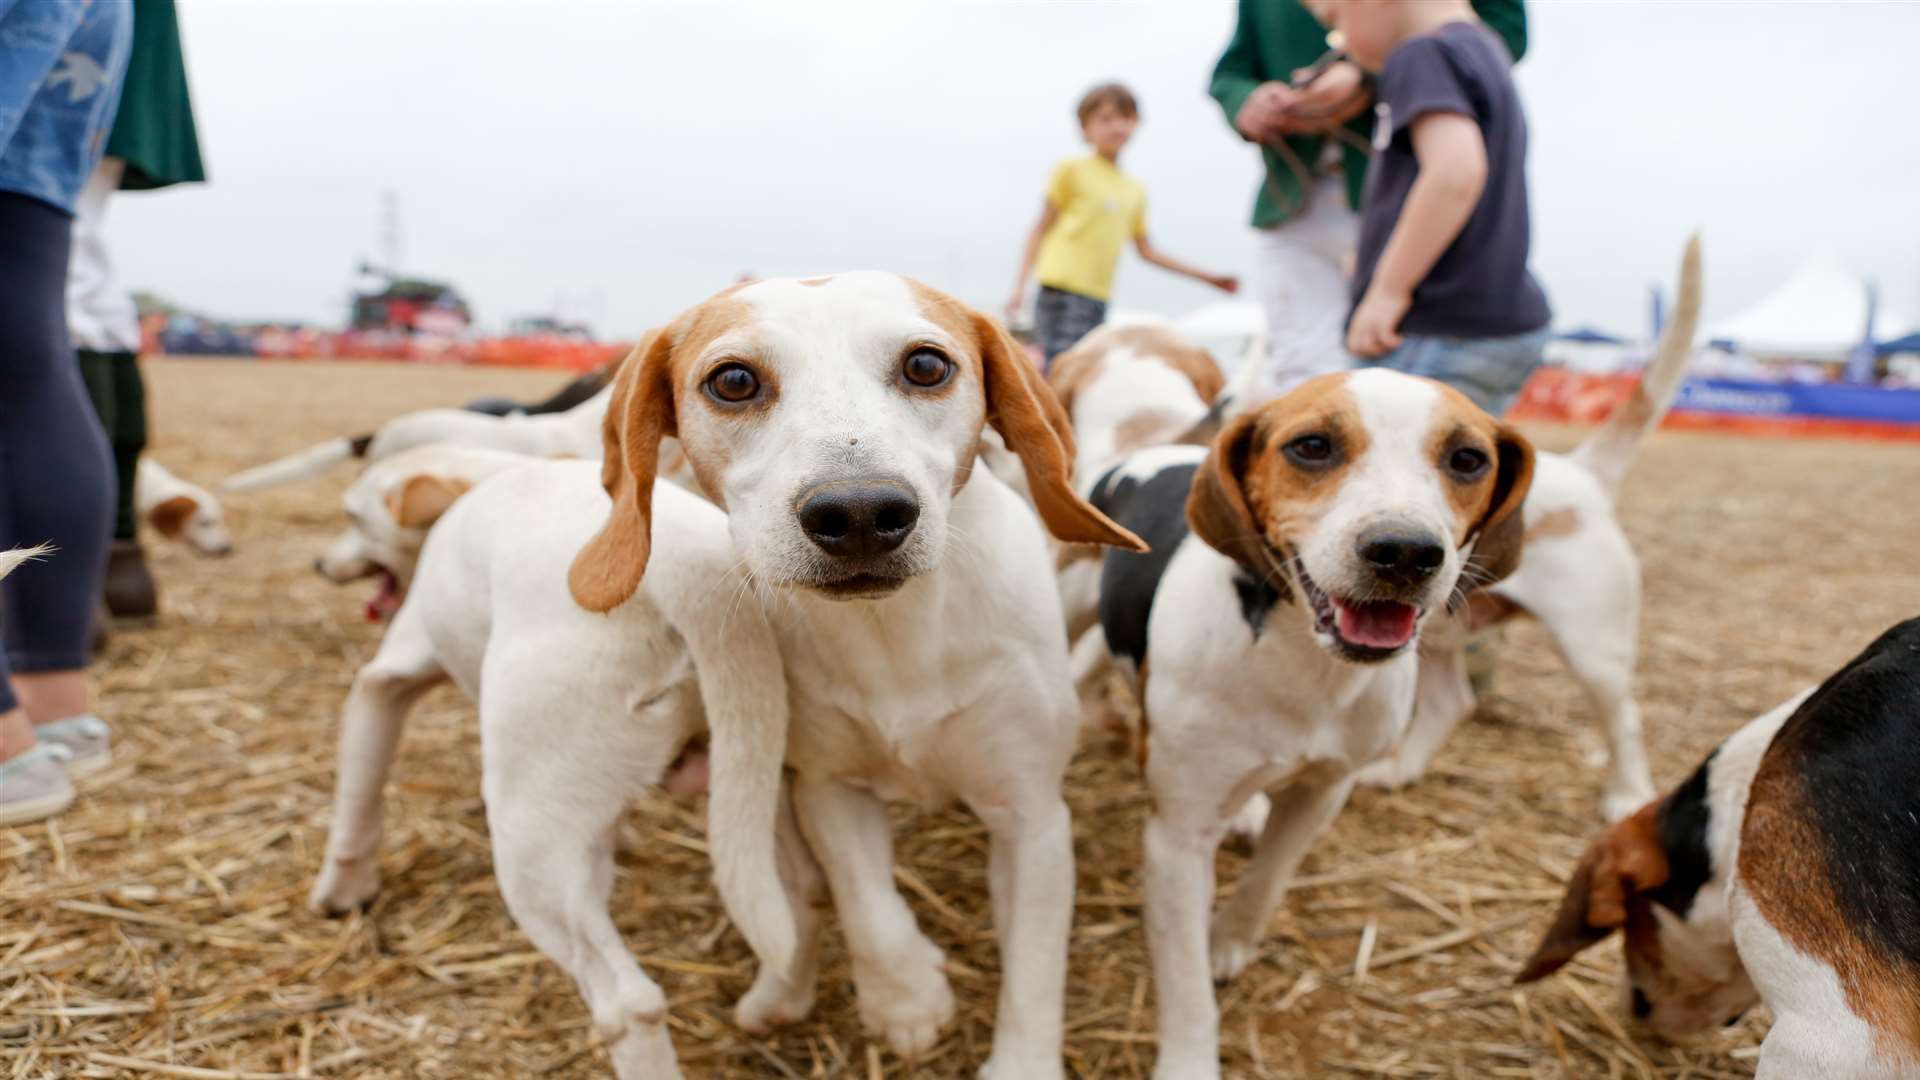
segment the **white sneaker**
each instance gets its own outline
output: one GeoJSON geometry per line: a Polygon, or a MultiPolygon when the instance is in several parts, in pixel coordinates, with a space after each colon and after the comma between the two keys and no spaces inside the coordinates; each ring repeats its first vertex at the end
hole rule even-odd
{"type": "Polygon", "coordinates": [[[48,743],[38,743],[30,749],[0,764],[0,826],[9,826],[41,820],[66,810],[74,801],[75,793],[65,767],[70,752],[64,746],[48,743]]]}
{"type": "Polygon", "coordinates": [[[105,768],[111,763],[110,727],[94,714],[83,714],[35,726],[36,737],[41,742],[63,747],[69,755],[66,765],[68,775],[76,780],[105,768]]]}

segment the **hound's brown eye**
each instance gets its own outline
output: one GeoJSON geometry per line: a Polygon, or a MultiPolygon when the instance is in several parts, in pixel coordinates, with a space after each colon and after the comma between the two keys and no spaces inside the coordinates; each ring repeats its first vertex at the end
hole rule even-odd
{"type": "Polygon", "coordinates": [[[1327,463],[1334,455],[1334,446],[1330,439],[1322,435],[1313,434],[1299,437],[1286,444],[1284,450],[1287,456],[1297,463],[1310,466],[1327,463]]]}
{"type": "Polygon", "coordinates": [[[903,376],[912,384],[925,388],[937,387],[949,379],[954,368],[953,363],[943,355],[930,349],[918,349],[907,356],[902,367],[903,376]]]}
{"type": "Polygon", "coordinates": [[[1448,467],[1459,476],[1470,479],[1479,476],[1487,467],[1489,463],[1488,455],[1482,451],[1475,448],[1467,447],[1454,450],[1448,458],[1448,467]]]}
{"type": "Polygon", "coordinates": [[[750,400],[760,393],[760,380],[749,368],[734,362],[721,367],[709,375],[705,384],[709,393],[720,401],[736,404],[750,400]]]}

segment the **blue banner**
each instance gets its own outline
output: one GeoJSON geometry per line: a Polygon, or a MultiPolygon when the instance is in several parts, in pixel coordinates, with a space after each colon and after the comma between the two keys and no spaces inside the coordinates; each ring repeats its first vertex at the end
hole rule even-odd
{"type": "Polygon", "coordinates": [[[1759,417],[1811,417],[1920,425],[1920,390],[1888,388],[1836,383],[1782,383],[1698,378],[1685,380],[1673,408],[1682,410],[1759,417]]]}

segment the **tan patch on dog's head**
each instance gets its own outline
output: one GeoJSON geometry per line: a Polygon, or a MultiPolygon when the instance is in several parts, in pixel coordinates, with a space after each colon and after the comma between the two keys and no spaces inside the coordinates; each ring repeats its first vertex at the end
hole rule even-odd
{"type": "Polygon", "coordinates": [[[385,503],[394,521],[402,528],[428,528],[442,516],[458,498],[472,488],[471,482],[463,478],[441,476],[429,474],[419,474],[408,477],[402,484],[386,492],[385,503]]]}
{"type": "Polygon", "coordinates": [[[1168,443],[1187,429],[1186,425],[1178,420],[1172,420],[1164,413],[1150,412],[1135,415],[1117,425],[1114,430],[1114,452],[1127,453],[1147,447],[1168,443]]]}
{"type": "Polygon", "coordinates": [[[1449,454],[1461,449],[1475,449],[1487,455],[1491,465],[1482,480],[1472,483],[1447,482],[1446,491],[1461,530],[1455,542],[1475,541],[1465,580],[1469,589],[1482,587],[1508,577],[1518,565],[1526,537],[1522,508],[1534,471],[1535,452],[1530,442],[1514,428],[1493,417],[1455,389],[1437,383],[1443,414],[1434,426],[1428,457],[1445,473],[1449,454]]]}
{"type": "Polygon", "coordinates": [[[1277,564],[1289,559],[1297,538],[1310,531],[1338,492],[1344,473],[1365,453],[1369,439],[1341,374],[1311,380],[1293,391],[1233,420],[1220,432],[1195,478],[1186,513],[1195,535],[1236,561],[1261,580],[1274,580],[1277,564]],[[1307,436],[1326,439],[1334,454],[1325,464],[1307,468],[1287,459],[1286,447],[1307,436]]]}
{"type": "Polygon", "coordinates": [[[178,495],[167,499],[151,508],[147,515],[149,522],[154,529],[169,539],[178,539],[182,534],[186,523],[199,508],[198,501],[187,495],[178,495]]]}
{"type": "Polygon", "coordinates": [[[1814,825],[1814,811],[1803,785],[1803,752],[1784,730],[1765,755],[1751,787],[1738,858],[1740,878],[1766,920],[1800,951],[1834,968],[1849,1005],[1874,1029],[1877,1050],[1886,1055],[1920,1066],[1920,970],[1874,945],[1855,927],[1835,894],[1826,854],[1829,846],[1814,825]]]}

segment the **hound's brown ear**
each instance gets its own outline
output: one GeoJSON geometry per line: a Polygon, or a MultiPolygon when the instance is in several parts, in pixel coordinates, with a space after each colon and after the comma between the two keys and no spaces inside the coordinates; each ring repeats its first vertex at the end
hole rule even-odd
{"type": "Polygon", "coordinates": [[[670,366],[671,338],[668,330],[651,331],[624,361],[615,380],[603,426],[603,485],[614,501],[606,522],[575,557],[568,574],[569,587],[576,602],[586,610],[604,614],[628,599],[639,588],[650,552],[651,499],[661,438],[677,434],[670,366]]]}
{"type": "Polygon", "coordinates": [[[1535,462],[1535,451],[1529,440],[1512,427],[1502,424],[1496,439],[1497,469],[1494,492],[1487,509],[1470,534],[1475,537],[1472,553],[1468,560],[1469,580],[1474,589],[1505,579],[1518,567],[1524,546],[1525,530],[1523,505],[1530,488],[1535,462]]]}
{"type": "Polygon", "coordinates": [[[1258,413],[1246,413],[1229,422],[1214,439],[1195,475],[1186,506],[1187,522],[1196,536],[1240,565],[1257,579],[1289,595],[1284,579],[1276,572],[1279,568],[1245,492],[1246,477],[1261,436],[1258,413]]]}
{"type": "Polygon", "coordinates": [[[1148,545],[1080,498],[1072,487],[1072,466],[1076,450],[1068,417],[1058,400],[1021,349],[994,320],[976,312],[971,316],[983,364],[987,420],[1022,462],[1036,511],[1052,535],[1065,542],[1105,544],[1145,552],[1148,545]]]}
{"type": "Polygon", "coordinates": [[[408,478],[404,484],[388,492],[385,501],[394,521],[403,528],[427,528],[437,521],[457,499],[471,489],[471,483],[463,479],[420,474],[408,478]]]}
{"type": "Polygon", "coordinates": [[[1606,939],[1614,931],[1625,926],[1632,897],[1667,882],[1671,866],[1658,838],[1658,801],[1609,829],[1594,841],[1573,874],[1554,921],[1530,959],[1516,977],[1516,983],[1532,982],[1552,974],[1582,951],[1606,939]]]}
{"type": "Polygon", "coordinates": [[[190,496],[178,495],[167,499],[151,508],[148,513],[149,522],[160,534],[169,539],[178,539],[182,534],[185,524],[198,509],[198,502],[190,496]]]}

